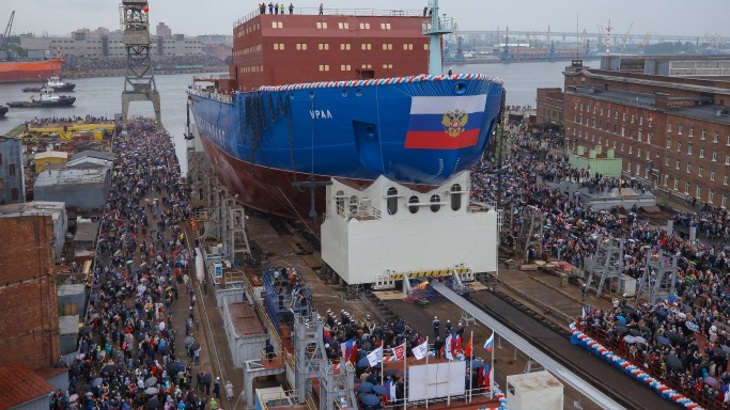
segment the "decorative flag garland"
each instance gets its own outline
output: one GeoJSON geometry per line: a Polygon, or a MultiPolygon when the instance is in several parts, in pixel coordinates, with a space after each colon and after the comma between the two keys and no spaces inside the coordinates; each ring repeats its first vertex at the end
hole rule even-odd
{"type": "Polygon", "coordinates": [[[645,372],[635,365],[617,355],[578,329],[575,323],[571,323],[570,328],[572,333],[571,340],[572,344],[582,346],[593,352],[597,353],[602,358],[630,375],[636,379],[647,384],[664,398],[672,401],[687,409],[698,410],[704,410],[698,404],[675,390],[665,385],[645,372]]]}

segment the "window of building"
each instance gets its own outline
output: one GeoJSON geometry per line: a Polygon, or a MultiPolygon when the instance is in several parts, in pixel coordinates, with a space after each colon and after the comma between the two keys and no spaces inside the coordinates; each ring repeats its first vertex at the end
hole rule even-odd
{"type": "Polygon", "coordinates": [[[329,71],[330,69],[329,65],[327,64],[322,64],[320,65],[319,66],[319,71],[329,71]]]}
{"type": "Polygon", "coordinates": [[[625,123],[626,119],[626,113],[624,113],[626,112],[622,113],[622,121],[624,121],[625,123]]]}
{"type": "Polygon", "coordinates": [[[285,49],[285,45],[282,43],[274,43],[273,48],[275,50],[283,50],[285,49]]]}
{"type": "Polygon", "coordinates": [[[339,22],[339,29],[349,29],[349,22],[339,22]]]}
{"type": "Polygon", "coordinates": [[[651,128],[652,126],[652,119],[650,116],[648,119],[648,127],[651,128]]]}
{"type": "Polygon", "coordinates": [[[643,122],[644,118],[645,117],[641,116],[639,118],[639,125],[643,125],[643,122]]]}
{"type": "Polygon", "coordinates": [[[713,143],[718,143],[719,139],[719,134],[716,130],[713,135],[713,143]]]}
{"type": "Polygon", "coordinates": [[[342,64],[341,67],[341,71],[351,71],[351,65],[349,64],[342,64]]]}
{"type": "Polygon", "coordinates": [[[641,148],[637,148],[637,157],[641,157],[641,148]]]}
{"type": "Polygon", "coordinates": [[[723,185],[727,186],[730,185],[730,176],[726,175],[723,178],[723,185]]]}
{"type": "Polygon", "coordinates": [[[604,116],[604,110],[605,109],[601,108],[600,113],[601,116],[604,116]]]}
{"type": "Polygon", "coordinates": [[[703,147],[700,148],[700,152],[699,154],[700,158],[704,158],[705,152],[705,148],[703,147]]]}
{"type": "Polygon", "coordinates": [[[411,43],[407,43],[403,44],[403,50],[413,50],[413,44],[411,43]]]}
{"type": "Polygon", "coordinates": [[[676,178],[674,178],[673,189],[674,191],[678,190],[679,184],[680,181],[676,178]]]}
{"type": "Polygon", "coordinates": [[[647,161],[650,160],[650,151],[647,150],[646,153],[646,159],[647,161]]]}
{"type": "Polygon", "coordinates": [[[722,194],[721,205],[722,208],[726,208],[727,206],[727,194],[722,194]]]}
{"type": "Polygon", "coordinates": [[[689,194],[690,193],[691,185],[689,182],[685,182],[685,191],[684,189],[685,194],[689,194]]]}
{"type": "Polygon", "coordinates": [[[678,135],[682,135],[683,130],[683,126],[682,125],[678,125],[677,128],[677,133],[678,135]]]}
{"type": "Polygon", "coordinates": [[[691,143],[689,143],[687,149],[688,149],[687,154],[691,156],[693,151],[693,147],[691,143]]]}
{"type": "Polygon", "coordinates": [[[17,201],[19,198],[19,192],[18,188],[11,188],[11,200],[13,201],[17,201]]]}
{"type": "Polygon", "coordinates": [[[346,51],[352,50],[351,49],[351,44],[347,43],[341,43],[340,46],[341,50],[346,51]]]}
{"type": "Polygon", "coordinates": [[[632,154],[632,150],[633,152],[632,148],[633,148],[630,144],[629,149],[629,154],[632,154]]]}
{"type": "Polygon", "coordinates": [[[327,29],[327,22],[316,22],[316,25],[317,29],[327,29]]]}
{"type": "Polygon", "coordinates": [[[391,23],[381,23],[381,29],[384,30],[391,30],[391,23]]]}
{"type": "Polygon", "coordinates": [[[716,179],[716,173],[713,171],[711,171],[710,178],[711,181],[715,181],[716,179]]]}
{"type": "Polygon", "coordinates": [[[666,147],[667,149],[671,149],[672,143],[672,139],[668,137],[666,141],[666,147]]]}
{"type": "Polygon", "coordinates": [[[382,67],[384,69],[392,69],[393,65],[391,64],[383,64],[382,67]]]}
{"type": "Polygon", "coordinates": [[[368,30],[370,29],[370,25],[369,23],[365,23],[361,22],[360,25],[359,24],[361,30],[368,29],[368,30]]]}
{"type": "Polygon", "coordinates": [[[694,127],[690,127],[689,130],[689,137],[694,137],[694,127]]]}
{"type": "Polygon", "coordinates": [[[677,143],[677,147],[676,147],[678,152],[680,152],[682,148],[682,143],[678,141],[677,143]]]}
{"type": "Polygon", "coordinates": [[[16,164],[12,163],[10,165],[9,163],[8,174],[10,176],[15,176],[17,171],[16,170],[16,164]]]}
{"type": "Polygon", "coordinates": [[[652,135],[651,133],[647,133],[646,138],[646,140],[647,144],[651,145],[652,141],[652,135]]]}
{"type": "Polygon", "coordinates": [[[635,116],[633,113],[631,116],[631,123],[633,124],[635,121],[635,116]]]}
{"type": "Polygon", "coordinates": [[[618,111],[615,111],[614,114],[614,119],[616,119],[617,121],[618,117],[618,111]]]}
{"type": "Polygon", "coordinates": [[[698,169],[698,175],[699,177],[703,177],[703,173],[704,169],[702,166],[699,166],[698,169]]]}
{"type": "Polygon", "coordinates": [[[393,45],[390,43],[385,43],[382,45],[383,49],[384,50],[391,50],[393,49],[393,45]]]}
{"type": "Polygon", "coordinates": [[[361,50],[371,50],[371,44],[369,43],[365,43],[361,44],[361,50]]]}
{"type": "Polygon", "coordinates": [[[283,28],[283,22],[279,21],[272,21],[272,28],[276,29],[280,29],[283,28]]]}
{"type": "Polygon", "coordinates": [[[611,111],[609,108],[607,111],[607,117],[611,118],[609,117],[611,117],[611,111]]]}
{"type": "Polygon", "coordinates": [[[620,151],[623,152],[624,152],[624,143],[621,143],[620,151]]]}
{"type": "Polygon", "coordinates": [[[430,208],[432,212],[437,212],[439,211],[441,206],[440,203],[440,196],[436,194],[435,194],[430,197],[430,201],[431,205],[430,208]]]}
{"type": "Polygon", "coordinates": [[[625,137],[625,128],[623,125],[621,128],[621,136],[624,137],[625,137]]]}
{"type": "Polygon", "coordinates": [[[663,177],[663,184],[666,188],[668,185],[668,183],[669,175],[665,174],[663,177]]]}
{"type": "Polygon", "coordinates": [[[669,166],[670,161],[669,157],[665,157],[665,166],[669,166]]]}
{"type": "Polygon", "coordinates": [[[307,44],[305,43],[297,43],[296,48],[298,50],[307,50],[307,44]]]}
{"type": "Polygon", "coordinates": [[[0,191],[3,191],[5,189],[4,182],[4,178],[0,178],[0,191]]]}
{"type": "Polygon", "coordinates": [[[702,129],[701,134],[701,139],[704,140],[705,140],[706,136],[706,130],[704,129],[702,129]]]}
{"type": "Polygon", "coordinates": [[[701,198],[702,190],[703,189],[699,186],[697,186],[696,189],[696,194],[695,196],[699,199],[701,198]]]}
{"type": "Polygon", "coordinates": [[[691,173],[691,164],[688,163],[686,166],[686,171],[687,173],[691,173]]]}
{"type": "Polygon", "coordinates": [[[591,139],[592,142],[595,142],[595,134],[592,134],[591,139]]]}
{"type": "Polygon", "coordinates": [[[430,47],[429,43],[424,43],[423,45],[423,49],[427,51],[431,48],[430,47]]]}
{"type": "Polygon", "coordinates": [[[319,43],[318,45],[318,49],[321,50],[329,50],[329,44],[327,43],[319,43]]]}
{"type": "Polygon", "coordinates": [[[672,132],[672,123],[668,123],[667,126],[667,132],[672,132]]]}
{"type": "Polygon", "coordinates": [[[714,204],[714,192],[711,190],[709,190],[708,195],[708,203],[710,204],[714,204]]]}

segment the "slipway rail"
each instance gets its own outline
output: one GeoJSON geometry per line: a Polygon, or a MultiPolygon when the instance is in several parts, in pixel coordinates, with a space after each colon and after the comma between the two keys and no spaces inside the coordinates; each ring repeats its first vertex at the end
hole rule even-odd
{"type": "Polygon", "coordinates": [[[493,330],[503,338],[543,366],[547,370],[574,388],[589,399],[607,409],[618,410],[626,408],[549,356],[544,352],[510,329],[441,283],[433,283],[432,287],[443,296],[482,323],[493,330]]]}

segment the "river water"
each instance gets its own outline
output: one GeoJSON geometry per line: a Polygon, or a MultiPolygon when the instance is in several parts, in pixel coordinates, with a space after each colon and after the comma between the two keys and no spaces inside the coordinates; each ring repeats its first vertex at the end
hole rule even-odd
{"type": "MultiPolygon", "coordinates": [[[[103,78],[84,78],[67,80],[77,84],[74,92],[61,94],[74,95],[77,99],[73,107],[46,109],[13,109],[0,119],[0,136],[20,124],[33,118],[66,117],[77,115],[83,117],[87,115],[112,117],[121,112],[121,93],[124,87],[124,77],[107,77],[103,78]]],[[[535,106],[536,89],[546,87],[562,87],[563,83],[562,71],[568,62],[537,62],[531,63],[453,65],[454,72],[479,72],[504,80],[508,105],[535,106]]],[[[192,81],[193,74],[180,74],[178,75],[159,75],[155,77],[157,87],[161,97],[162,113],[162,121],[167,129],[174,137],[177,153],[182,169],[186,171],[184,131],[186,118],[186,88],[192,81]]],[[[0,84],[0,105],[10,101],[29,99],[30,95],[21,91],[23,87],[39,84],[20,83],[18,84],[0,84]]],[[[150,102],[132,102],[130,106],[130,115],[155,116],[150,102]]]]}

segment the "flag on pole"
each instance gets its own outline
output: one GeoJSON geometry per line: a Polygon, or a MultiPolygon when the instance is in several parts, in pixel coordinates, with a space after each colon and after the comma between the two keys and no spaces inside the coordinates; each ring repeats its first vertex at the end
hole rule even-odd
{"type": "Polygon", "coordinates": [[[444,343],[444,348],[445,356],[450,362],[454,359],[453,355],[452,344],[452,335],[448,335],[445,340],[444,343]]]}
{"type": "Polygon", "coordinates": [[[464,348],[464,353],[465,357],[471,357],[473,348],[473,338],[470,338],[469,342],[467,344],[465,350],[464,348]]]}
{"type": "Polygon", "coordinates": [[[398,361],[403,360],[403,359],[405,355],[405,341],[404,344],[397,346],[392,349],[392,354],[389,356],[384,358],[383,361],[385,362],[398,361]]]}
{"type": "Polygon", "coordinates": [[[491,335],[486,341],[484,345],[484,348],[489,352],[491,352],[493,350],[494,344],[494,330],[491,335]]]}
{"type": "Polygon", "coordinates": [[[421,360],[426,357],[427,357],[428,353],[428,343],[429,342],[425,341],[423,343],[413,348],[413,353],[414,355],[417,360],[421,360]]]}
{"type": "Polygon", "coordinates": [[[378,348],[367,354],[367,358],[369,362],[370,366],[374,366],[383,361],[383,348],[382,346],[378,348]]]}
{"type": "Polygon", "coordinates": [[[489,388],[491,384],[491,375],[492,373],[491,368],[489,364],[484,364],[484,366],[482,370],[482,386],[486,388],[489,388]]]}
{"type": "Polygon", "coordinates": [[[456,354],[458,352],[462,349],[462,338],[460,334],[459,333],[455,333],[452,337],[451,341],[452,345],[452,354],[456,354]]]}
{"type": "Polygon", "coordinates": [[[342,351],[343,359],[347,360],[354,364],[357,358],[357,343],[354,338],[344,343],[342,347],[342,351]]]}

